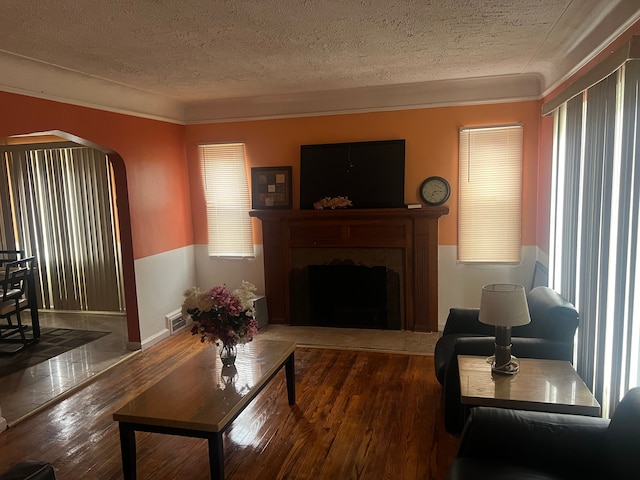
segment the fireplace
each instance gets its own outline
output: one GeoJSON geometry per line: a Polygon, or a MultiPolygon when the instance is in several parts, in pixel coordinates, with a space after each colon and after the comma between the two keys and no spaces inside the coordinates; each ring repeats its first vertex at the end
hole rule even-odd
{"type": "Polygon", "coordinates": [[[351,260],[336,260],[320,265],[309,265],[292,271],[291,294],[291,324],[303,325],[401,330],[400,287],[399,274],[382,265],[372,266],[357,264],[351,260]]]}
{"type": "Polygon", "coordinates": [[[345,258],[366,266],[383,266],[397,273],[400,292],[400,328],[417,331],[438,331],[438,218],[448,213],[448,206],[415,209],[309,210],[252,210],[249,215],[262,221],[265,279],[265,290],[271,323],[296,324],[299,304],[308,301],[298,298],[292,292],[291,286],[299,282],[309,282],[300,278],[300,271],[311,265],[322,265],[334,259],[345,258]],[[355,256],[365,255],[365,261],[355,256]]]}

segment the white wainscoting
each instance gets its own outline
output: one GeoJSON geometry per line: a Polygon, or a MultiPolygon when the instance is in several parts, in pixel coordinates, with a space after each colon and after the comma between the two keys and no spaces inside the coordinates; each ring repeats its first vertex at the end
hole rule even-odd
{"type": "MultiPolygon", "coordinates": [[[[264,294],[264,275],[262,245],[255,245],[255,259],[229,259],[209,257],[206,245],[194,245],[136,260],[135,265],[142,349],[147,348],[169,336],[164,316],[180,307],[184,290],[192,286],[204,289],[224,283],[232,290],[239,287],[243,279],[256,284],[258,294],[264,294]]],[[[439,297],[438,324],[441,331],[451,307],[475,308],[479,306],[482,285],[490,283],[517,283],[529,288],[536,259],[548,264],[546,254],[534,246],[523,247],[522,261],[520,265],[499,266],[495,265],[471,265],[457,263],[457,246],[441,245],[439,249],[439,297]]]]}
{"type": "Polygon", "coordinates": [[[523,285],[527,291],[531,284],[535,262],[537,259],[547,265],[547,255],[535,246],[526,246],[522,248],[522,260],[520,265],[476,265],[462,264],[457,261],[457,246],[439,246],[439,313],[438,317],[439,331],[443,328],[451,307],[471,308],[479,308],[482,285],[493,283],[514,283],[523,285]]]}
{"type": "Polygon", "coordinates": [[[195,269],[194,246],[188,246],[159,254],[135,260],[135,270],[141,342],[141,347],[145,349],[169,336],[169,331],[166,327],[165,315],[176,310],[182,303],[184,290],[195,285],[195,269]]]}
{"type": "Polygon", "coordinates": [[[264,294],[264,271],[263,246],[261,245],[254,245],[255,258],[229,258],[209,257],[208,250],[206,245],[195,245],[196,279],[196,286],[202,289],[207,289],[217,285],[226,284],[228,288],[232,291],[240,287],[243,280],[253,283],[256,286],[258,294],[264,294]]]}

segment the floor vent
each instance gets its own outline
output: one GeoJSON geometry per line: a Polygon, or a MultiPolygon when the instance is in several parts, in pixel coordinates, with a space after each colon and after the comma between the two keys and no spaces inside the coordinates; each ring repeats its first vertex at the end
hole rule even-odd
{"type": "Polygon", "coordinates": [[[187,318],[182,316],[181,310],[177,310],[170,313],[165,316],[167,327],[171,335],[185,328],[188,325],[187,318]]]}

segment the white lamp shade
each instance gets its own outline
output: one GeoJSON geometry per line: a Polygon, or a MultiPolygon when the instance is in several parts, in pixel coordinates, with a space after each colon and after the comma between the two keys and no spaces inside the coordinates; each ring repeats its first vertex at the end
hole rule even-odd
{"type": "Polygon", "coordinates": [[[480,322],[494,326],[509,327],[524,325],[530,323],[530,319],[527,301],[525,291],[523,286],[514,284],[490,284],[483,286],[481,300],[479,318],[480,322]]]}

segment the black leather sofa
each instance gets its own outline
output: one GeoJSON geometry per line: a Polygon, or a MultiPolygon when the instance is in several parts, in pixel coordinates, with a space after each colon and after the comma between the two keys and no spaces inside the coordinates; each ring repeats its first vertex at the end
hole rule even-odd
{"type": "Polygon", "coordinates": [[[514,479],[524,480],[581,479],[627,480],[640,478],[640,386],[629,391],[617,407],[611,420],[573,415],[523,411],[485,407],[473,408],[463,430],[458,453],[448,472],[447,480],[491,480],[514,479]]]}
{"type": "MultiPolygon", "coordinates": [[[[452,308],[445,325],[442,336],[435,345],[434,360],[436,377],[443,386],[445,426],[450,433],[460,433],[469,410],[460,403],[460,391],[457,355],[476,355],[489,356],[494,353],[494,327],[480,323],[478,319],[479,309],[468,309],[452,308]]],[[[573,355],[575,331],[578,326],[578,313],[573,305],[552,289],[544,286],[538,286],[526,294],[531,320],[529,324],[512,328],[512,354],[517,357],[562,360],[572,361],[573,355]]]]}
{"type": "Polygon", "coordinates": [[[0,474],[0,480],[55,480],[55,472],[50,463],[34,460],[25,460],[15,465],[6,471],[0,474]]]}

